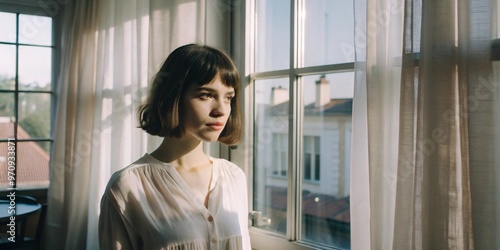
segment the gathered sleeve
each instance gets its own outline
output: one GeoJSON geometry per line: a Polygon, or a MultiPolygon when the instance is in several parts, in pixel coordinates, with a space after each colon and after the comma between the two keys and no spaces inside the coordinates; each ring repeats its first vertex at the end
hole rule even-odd
{"type": "Polygon", "coordinates": [[[108,189],[107,191],[103,196],[101,202],[101,210],[99,218],[99,245],[101,250],[119,249],[123,250],[128,249],[134,249],[131,239],[136,237],[130,237],[134,233],[127,227],[127,223],[124,217],[119,208],[115,198],[108,189]]]}

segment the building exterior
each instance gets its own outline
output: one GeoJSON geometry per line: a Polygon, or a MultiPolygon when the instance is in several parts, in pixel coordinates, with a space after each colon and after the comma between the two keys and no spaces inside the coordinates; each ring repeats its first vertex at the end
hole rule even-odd
{"type": "MultiPolygon", "coordinates": [[[[330,99],[329,81],[323,76],[316,82],[315,101],[304,105],[302,160],[303,164],[302,183],[302,209],[303,237],[314,241],[347,246],[349,242],[350,228],[349,195],[351,134],[352,128],[352,99],[330,99]]],[[[261,211],[274,220],[271,226],[276,231],[284,233],[286,229],[287,190],[288,182],[287,176],[288,162],[288,122],[289,112],[288,91],[283,88],[273,88],[269,104],[261,104],[256,109],[256,127],[266,131],[271,140],[269,149],[257,151],[256,164],[260,167],[255,169],[254,176],[260,179],[265,179],[265,185],[258,185],[253,189],[257,197],[265,197],[265,199],[254,200],[254,209],[261,211]]]]}

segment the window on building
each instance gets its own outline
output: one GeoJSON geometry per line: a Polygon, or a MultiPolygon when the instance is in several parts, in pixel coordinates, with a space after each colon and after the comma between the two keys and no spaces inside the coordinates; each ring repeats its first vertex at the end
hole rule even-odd
{"type": "Polygon", "coordinates": [[[13,187],[14,180],[19,188],[23,189],[36,188],[47,188],[49,181],[49,171],[50,151],[52,143],[51,133],[53,114],[53,73],[52,64],[54,47],[52,32],[52,18],[46,16],[0,11],[0,19],[2,23],[0,28],[0,163],[2,170],[0,174],[0,187],[5,188],[13,187]]]}
{"type": "Polygon", "coordinates": [[[288,166],[287,162],[288,142],[288,137],[284,134],[273,134],[272,145],[273,143],[273,154],[271,155],[267,154],[272,162],[272,166],[273,170],[272,174],[276,177],[287,177],[287,170],[288,166]]]}
{"type": "Polygon", "coordinates": [[[303,151],[303,177],[305,181],[320,181],[320,138],[317,136],[309,136],[305,135],[303,141],[303,146],[304,144],[303,151]]]}
{"type": "Polygon", "coordinates": [[[251,207],[255,211],[269,219],[271,223],[255,223],[251,231],[252,242],[256,248],[274,246],[278,249],[350,249],[350,222],[349,189],[351,129],[354,82],[354,13],[352,0],[255,0],[247,4],[246,10],[250,20],[246,28],[251,31],[246,43],[250,51],[247,56],[249,87],[247,99],[249,104],[248,126],[252,128],[254,141],[250,158],[253,174],[251,207]],[[282,171],[284,162],[286,170],[282,171]]]}

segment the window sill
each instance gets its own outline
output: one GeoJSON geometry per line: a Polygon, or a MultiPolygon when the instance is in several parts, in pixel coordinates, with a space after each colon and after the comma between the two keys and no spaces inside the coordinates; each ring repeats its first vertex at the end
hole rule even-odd
{"type": "Polygon", "coordinates": [[[318,186],[320,185],[320,181],[318,180],[304,180],[303,183],[313,185],[318,185],[318,186]]]}
{"type": "Polygon", "coordinates": [[[271,175],[270,177],[275,179],[286,180],[289,178],[286,176],[275,175],[271,175]]]}
{"type": "Polygon", "coordinates": [[[328,250],[337,249],[332,247],[327,247],[319,245],[308,244],[301,242],[294,242],[287,240],[284,236],[267,231],[258,228],[252,227],[250,230],[250,237],[251,241],[252,249],[258,250],[273,249],[301,250],[319,250],[321,249],[328,250]]]}

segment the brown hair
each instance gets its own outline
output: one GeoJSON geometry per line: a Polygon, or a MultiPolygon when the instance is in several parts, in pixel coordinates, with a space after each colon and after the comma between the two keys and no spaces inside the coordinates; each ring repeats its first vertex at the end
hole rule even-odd
{"type": "Polygon", "coordinates": [[[176,49],[169,55],[159,71],[154,78],[146,101],[138,109],[139,126],[149,134],[164,137],[168,136],[178,138],[182,137],[185,132],[180,114],[183,97],[187,90],[194,84],[201,86],[209,83],[218,75],[225,86],[234,88],[235,95],[231,102],[231,112],[225,127],[217,141],[230,145],[236,144],[241,138],[241,115],[239,105],[239,74],[234,64],[229,56],[220,50],[205,45],[189,44],[180,47],[176,49]]]}

